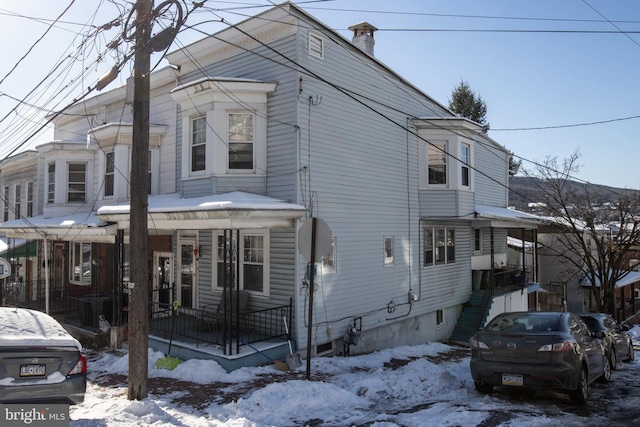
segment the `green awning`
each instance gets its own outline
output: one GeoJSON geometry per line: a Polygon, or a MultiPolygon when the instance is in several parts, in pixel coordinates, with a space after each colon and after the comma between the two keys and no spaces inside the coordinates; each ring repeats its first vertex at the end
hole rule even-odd
{"type": "Polygon", "coordinates": [[[9,258],[28,257],[37,257],[37,240],[32,240],[13,247],[9,246],[7,249],[0,253],[0,257],[7,259],[9,258]]]}

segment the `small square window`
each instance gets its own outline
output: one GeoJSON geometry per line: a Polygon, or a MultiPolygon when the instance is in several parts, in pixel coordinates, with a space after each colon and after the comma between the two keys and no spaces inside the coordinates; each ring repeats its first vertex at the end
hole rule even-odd
{"type": "Polygon", "coordinates": [[[330,253],[323,257],[322,258],[322,267],[324,271],[336,271],[336,253],[337,241],[334,236],[331,241],[331,249],[330,253]]]}
{"type": "Polygon", "coordinates": [[[445,321],[444,310],[440,309],[436,311],[436,326],[439,327],[444,325],[445,321]]]}
{"type": "Polygon", "coordinates": [[[384,265],[385,267],[394,265],[394,236],[384,236],[384,265]]]}

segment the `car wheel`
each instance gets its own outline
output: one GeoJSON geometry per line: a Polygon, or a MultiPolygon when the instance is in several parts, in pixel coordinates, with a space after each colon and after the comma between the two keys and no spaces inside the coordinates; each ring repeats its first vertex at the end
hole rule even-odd
{"type": "Polygon", "coordinates": [[[632,342],[629,342],[629,356],[627,360],[625,360],[629,362],[635,360],[635,351],[632,342]]]}
{"type": "Polygon", "coordinates": [[[602,375],[598,378],[598,382],[603,383],[607,383],[611,381],[611,376],[612,366],[611,361],[616,359],[615,358],[615,354],[609,358],[605,357],[603,360],[603,371],[602,375]]]}
{"type": "Polygon", "coordinates": [[[569,392],[569,396],[572,403],[581,405],[586,403],[588,396],[588,386],[586,369],[583,367],[581,370],[578,385],[576,389],[569,392]]]}
{"type": "Polygon", "coordinates": [[[477,391],[484,394],[490,393],[493,389],[494,385],[478,381],[475,381],[474,384],[477,391]]]}
{"type": "Polygon", "coordinates": [[[617,355],[615,350],[616,349],[612,347],[609,352],[609,358],[612,371],[613,369],[614,371],[617,367],[617,355]]]}

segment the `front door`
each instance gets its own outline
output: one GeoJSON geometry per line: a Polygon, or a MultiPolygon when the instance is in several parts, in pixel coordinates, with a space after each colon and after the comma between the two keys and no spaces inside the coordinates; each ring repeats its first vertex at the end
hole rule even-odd
{"type": "Polygon", "coordinates": [[[173,255],[169,252],[154,252],[154,261],[153,290],[152,294],[153,312],[157,316],[169,315],[171,312],[171,307],[174,299],[172,286],[173,274],[172,270],[173,264],[173,255]]]}
{"type": "Polygon", "coordinates": [[[197,283],[196,278],[197,273],[196,258],[197,254],[196,249],[196,239],[182,239],[179,246],[178,255],[180,259],[178,267],[180,272],[178,276],[178,300],[181,306],[191,308],[196,308],[196,287],[197,283]]]}

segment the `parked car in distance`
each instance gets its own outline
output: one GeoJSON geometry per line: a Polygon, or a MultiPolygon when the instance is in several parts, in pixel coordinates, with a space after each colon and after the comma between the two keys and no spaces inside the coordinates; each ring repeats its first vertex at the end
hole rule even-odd
{"type": "Polygon", "coordinates": [[[588,398],[589,386],[593,381],[609,382],[611,377],[610,361],[606,353],[603,332],[591,332],[583,321],[575,314],[567,312],[509,312],[498,315],[470,339],[471,352],[470,369],[476,390],[482,393],[489,393],[497,386],[504,387],[559,390],[567,393],[574,404],[585,404],[588,398]]]}
{"type": "Polygon", "coordinates": [[[610,360],[611,368],[616,369],[618,360],[626,362],[634,360],[635,354],[631,337],[625,333],[625,331],[612,316],[606,313],[578,313],[581,318],[593,332],[600,331],[604,332],[604,339],[610,360]]]}
{"type": "Polygon", "coordinates": [[[6,307],[0,307],[0,403],[25,403],[29,402],[77,404],[83,402],[86,390],[87,362],[80,343],[74,338],[52,317],[42,312],[26,309],[6,307]]]}

